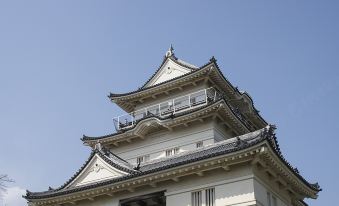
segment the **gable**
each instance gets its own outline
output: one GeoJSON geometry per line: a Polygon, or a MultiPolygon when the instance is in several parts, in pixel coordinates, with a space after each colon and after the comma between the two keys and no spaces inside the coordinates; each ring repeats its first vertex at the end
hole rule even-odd
{"type": "Polygon", "coordinates": [[[188,68],[185,67],[177,63],[170,58],[167,58],[167,59],[165,62],[153,77],[145,86],[146,87],[152,86],[169,80],[183,75],[188,73],[192,71],[192,69],[188,68]]]}
{"type": "Polygon", "coordinates": [[[68,187],[75,187],[89,184],[91,183],[100,181],[114,178],[122,176],[128,174],[116,168],[115,168],[106,162],[97,154],[96,153],[87,165],[79,175],[70,183],[68,187]]]}

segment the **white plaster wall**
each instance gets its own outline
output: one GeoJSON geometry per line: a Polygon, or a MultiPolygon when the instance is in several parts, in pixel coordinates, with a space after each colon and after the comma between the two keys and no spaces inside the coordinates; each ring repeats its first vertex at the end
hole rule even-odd
{"type": "Polygon", "coordinates": [[[219,138],[221,142],[224,139],[232,138],[234,136],[229,132],[231,131],[226,129],[226,125],[218,123],[215,122],[214,125],[215,130],[215,134],[216,140],[219,140],[219,138]]]}
{"type": "MultiPolygon", "coordinates": [[[[286,200],[286,197],[283,197],[282,194],[283,193],[275,192],[273,188],[269,188],[269,186],[265,186],[256,179],[254,181],[254,185],[255,197],[256,199],[259,203],[260,204],[264,206],[268,206],[268,202],[267,193],[268,192],[272,195],[274,195],[277,199],[277,206],[291,206],[289,200],[286,200]]],[[[271,201],[271,205],[273,206],[273,201],[271,201]]]]}
{"type": "MultiPolygon", "coordinates": [[[[108,197],[101,196],[103,197],[98,198],[93,201],[87,200],[80,201],[75,205],[84,206],[119,206],[119,198],[117,197],[112,197],[106,196],[108,197]]],[[[66,204],[67,206],[71,206],[73,204],[66,204]]]]}
{"type": "Polygon", "coordinates": [[[135,110],[139,110],[150,106],[156,105],[160,103],[167,102],[178,97],[184,96],[204,89],[209,88],[208,85],[204,84],[200,84],[200,85],[188,87],[181,91],[179,90],[174,90],[170,91],[170,96],[165,95],[159,96],[158,95],[156,99],[150,99],[144,100],[144,102],[143,103],[139,103],[136,107],[135,110]]]}
{"type": "Polygon", "coordinates": [[[69,186],[74,187],[88,184],[93,183],[98,181],[102,181],[108,179],[110,179],[122,176],[128,174],[115,168],[113,168],[99,156],[96,154],[91,161],[79,175],[79,176],[72,181],[69,186]]]}
{"type": "Polygon", "coordinates": [[[255,204],[254,192],[253,179],[250,169],[246,166],[234,168],[235,169],[228,172],[221,170],[217,172],[213,172],[207,173],[202,177],[193,176],[184,181],[180,182],[173,186],[169,186],[166,193],[167,201],[167,206],[191,206],[191,192],[202,190],[203,204],[204,206],[205,197],[204,190],[208,188],[215,188],[216,206],[237,205],[251,205],[255,204]]]}
{"type": "Polygon", "coordinates": [[[141,139],[135,140],[130,143],[122,144],[117,147],[111,148],[111,151],[126,160],[133,164],[136,164],[136,158],[140,156],[150,155],[150,160],[165,157],[165,151],[172,148],[179,147],[181,152],[192,150],[196,149],[196,143],[203,140],[203,145],[206,146],[232,137],[229,133],[225,132],[222,125],[219,124],[214,121],[205,121],[202,123],[197,123],[184,128],[185,127],[178,128],[172,131],[161,132],[148,135],[142,141],[141,139]]]}
{"type": "Polygon", "coordinates": [[[215,188],[216,202],[216,206],[243,205],[253,205],[254,197],[253,176],[249,167],[244,165],[244,166],[233,168],[231,171],[227,172],[222,169],[208,172],[207,171],[203,177],[193,175],[180,180],[179,182],[169,181],[157,184],[156,189],[149,186],[138,188],[133,193],[126,191],[115,193],[112,197],[108,196],[102,196],[94,198],[94,201],[86,200],[76,202],[76,205],[83,206],[118,206],[120,200],[146,194],[148,194],[160,191],[165,191],[166,199],[166,206],[191,206],[191,192],[193,191],[202,190],[213,187],[215,188]]]}
{"type": "Polygon", "coordinates": [[[215,186],[216,196],[216,206],[233,205],[251,205],[255,202],[254,191],[253,183],[253,179],[247,179],[245,180],[232,182],[232,183],[220,185],[216,187],[215,186]]]}
{"type": "Polygon", "coordinates": [[[170,195],[166,197],[166,206],[191,206],[191,192],[185,192],[177,194],[173,195],[170,195]]]}
{"type": "Polygon", "coordinates": [[[251,168],[247,165],[232,167],[231,171],[227,172],[222,169],[214,171],[206,172],[204,176],[202,177],[192,175],[183,179],[181,178],[179,182],[169,181],[157,184],[156,188],[149,187],[145,186],[141,188],[137,188],[133,193],[127,191],[123,191],[115,194],[113,197],[105,196],[96,197],[94,201],[86,200],[77,202],[77,205],[82,206],[118,206],[120,200],[146,194],[148,194],[160,191],[165,191],[166,201],[166,206],[191,206],[191,195],[192,191],[197,191],[201,190],[203,195],[203,204],[204,202],[204,189],[215,187],[216,206],[248,206],[253,205],[268,206],[267,199],[267,190],[277,198],[277,206],[292,206],[287,200],[279,195],[281,194],[263,183],[263,181],[253,174],[251,168]]]}
{"type": "Polygon", "coordinates": [[[253,183],[253,179],[244,177],[245,178],[239,178],[227,181],[220,181],[209,184],[203,185],[199,187],[193,187],[185,191],[180,191],[180,190],[176,193],[168,194],[166,195],[167,199],[166,204],[168,206],[191,206],[191,195],[192,191],[202,191],[202,205],[205,206],[205,189],[211,188],[215,188],[215,206],[226,206],[232,205],[243,206],[247,206],[255,204],[254,192],[253,183]]]}
{"type": "Polygon", "coordinates": [[[150,81],[150,86],[158,84],[162,82],[167,81],[174,78],[178,77],[190,72],[190,70],[179,65],[172,61],[173,60],[168,59],[166,63],[164,64],[162,68],[159,72],[158,75],[155,76],[153,81],[151,83],[150,81]]]}
{"type": "Polygon", "coordinates": [[[180,152],[196,149],[196,142],[203,141],[204,146],[215,143],[214,137],[215,139],[214,127],[212,122],[205,122],[196,125],[190,126],[186,128],[177,129],[173,131],[169,132],[164,132],[151,135],[147,136],[144,140],[132,141],[132,143],[121,145],[111,148],[111,151],[131,163],[136,163],[137,156],[150,155],[150,159],[155,159],[160,158],[165,156],[165,150],[176,147],[180,147],[180,152]]]}

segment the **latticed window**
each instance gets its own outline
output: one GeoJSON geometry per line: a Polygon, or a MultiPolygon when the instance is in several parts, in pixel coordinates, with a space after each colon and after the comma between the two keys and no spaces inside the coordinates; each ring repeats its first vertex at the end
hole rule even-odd
{"type": "Polygon", "coordinates": [[[267,202],[268,206],[272,206],[271,201],[270,193],[268,191],[267,194],[267,202]]]}
{"type": "Polygon", "coordinates": [[[150,155],[145,155],[143,156],[137,157],[137,164],[143,163],[149,161],[150,157],[150,155]]]}
{"type": "Polygon", "coordinates": [[[179,148],[177,146],[176,148],[168,149],[166,151],[166,155],[167,157],[170,156],[177,154],[179,152],[179,148]]]}
{"type": "Polygon", "coordinates": [[[215,189],[213,188],[208,188],[210,189],[206,189],[205,192],[205,205],[208,206],[214,206],[215,204],[215,189]]]}
{"type": "Polygon", "coordinates": [[[203,141],[200,141],[196,143],[196,148],[204,147],[203,146],[203,141]]]}
{"type": "Polygon", "coordinates": [[[192,192],[192,198],[191,203],[192,201],[192,206],[202,206],[202,191],[195,191],[197,192],[192,192]]]}
{"type": "Polygon", "coordinates": [[[208,189],[200,191],[196,191],[191,193],[192,195],[192,201],[191,199],[192,206],[203,206],[201,205],[208,206],[215,206],[215,188],[208,188],[208,189]],[[206,196],[203,196],[204,195],[206,196]]]}

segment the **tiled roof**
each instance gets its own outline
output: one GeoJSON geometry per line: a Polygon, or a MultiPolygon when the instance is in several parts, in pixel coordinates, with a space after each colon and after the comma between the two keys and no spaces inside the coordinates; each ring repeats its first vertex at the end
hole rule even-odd
{"type": "Polygon", "coordinates": [[[209,61],[209,62],[203,65],[197,69],[198,68],[191,68],[192,72],[187,73],[183,75],[168,80],[152,86],[146,87],[145,86],[154,76],[166,61],[167,58],[176,59],[178,59],[174,56],[169,56],[171,57],[165,57],[163,62],[159,68],[144,85],[138,89],[137,90],[125,93],[117,94],[111,93],[107,96],[112,100],[120,97],[126,96],[151,89],[168,83],[183,78],[192,74],[196,73],[205,68],[209,65],[214,65],[216,66],[212,68],[217,70],[223,80],[232,88],[233,92],[241,96],[245,96],[249,99],[254,112],[260,120],[262,120],[266,125],[267,123],[262,116],[259,114],[259,110],[256,109],[252,98],[247,92],[240,92],[237,87],[234,87],[228,79],[224,76],[217,63],[216,57],[212,56],[209,61]]]}
{"type": "Polygon", "coordinates": [[[129,92],[120,94],[110,93],[108,97],[111,98],[117,97],[124,96],[136,93],[150,89],[176,80],[183,77],[187,76],[195,72],[197,72],[202,68],[209,64],[210,64],[210,62],[202,67],[196,68],[189,67],[178,61],[177,61],[175,57],[171,56],[172,57],[165,57],[161,65],[146,82],[143,86],[136,90],[129,92]],[[158,84],[146,87],[146,86],[153,78],[155,76],[165,63],[167,59],[170,59],[174,61],[178,64],[188,68],[192,70],[191,72],[187,73],[169,80],[162,82],[158,84]]]}
{"type": "MultiPolygon", "coordinates": [[[[195,162],[202,160],[243,150],[267,141],[269,146],[271,147],[274,152],[289,169],[296,176],[310,188],[315,191],[321,191],[321,190],[318,184],[312,184],[306,181],[286,160],[281,153],[274,132],[275,127],[271,125],[260,130],[219,142],[218,143],[191,151],[183,152],[169,158],[164,158],[148,162],[140,166],[139,170],[130,169],[127,175],[82,186],[70,188],[63,186],[57,189],[50,190],[43,192],[31,192],[27,191],[25,198],[28,199],[40,199],[58,196],[89,189],[107,185],[130,179],[136,177],[145,175],[171,168],[195,162]]],[[[103,157],[110,158],[107,154],[98,150],[94,150],[91,155],[90,158],[95,154],[99,154],[103,157]]],[[[126,167],[126,165],[120,165],[120,167],[126,167]]],[[[122,161],[127,162],[120,158],[118,158],[122,161]]],[[[115,167],[118,165],[111,165],[115,167]]]]}
{"type": "Polygon", "coordinates": [[[137,171],[133,169],[133,165],[124,160],[118,156],[112,153],[108,150],[104,149],[102,150],[94,149],[86,161],[78,171],[65,183],[60,187],[56,190],[60,190],[65,188],[82,172],[90,162],[92,158],[93,158],[95,154],[99,155],[104,161],[113,167],[114,167],[122,171],[132,174],[139,171],[137,171]]]}

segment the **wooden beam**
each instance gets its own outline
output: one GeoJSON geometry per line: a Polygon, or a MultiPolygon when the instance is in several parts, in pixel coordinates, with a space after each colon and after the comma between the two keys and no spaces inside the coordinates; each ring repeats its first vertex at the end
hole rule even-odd
{"type": "Polygon", "coordinates": [[[222,167],[225,171],[230,171],[230,169],[229,165],[225,164],[223,164],[222,167]]]}
{"type": "Polygon", "coordinates": [[[172,131],[174,130],[170,127],[166,125],[163,125],[164,127],[170,131],[172,131]]]}
{"type": "Polygon", "coordinates": [[[134,192],[136,190],[133,188],[128,188],[127,190],[130,192],[134,192]]]}
{"type": "Polygon", "coordinates": [[[137,136],[141,138],[141,139],[145,139],[145,136],[141,134],[134,134],[137,136]]]}
{"type": "Polygon", "coordinates": [[[147,206],[147,203],[143,200],[139,200],[135,203],[139,206],[147,206]]]}
{"type": "Polygon", "coordinates": [[[253,165],[258,165],[259,164],[262,168],[266,168],[267,167],[266,163],[257,156],[257,157],[254,158],[251,163],[253,165]]]}
{"type": "Polygon", "coordinates": [[[176,182],[179,182],[179,177],[173,177],[172,180],[176,182]]]}
{"type": "Polygon", "coordinates": [[[271,179],[275,179],[277,176],[277,175],[271,168],[267,167],[263,170],[273,178],[271,179]]]}
{"type": "Polygon", "coordinates": [[[212,120],[217,120],[217,115],[213,115],[212,118],[212,120]]]}
{"type": "Polygon", "coordinates": [[[110,197],[114,196],[114,193],[106,193],[106,195],[110,196],[110,197]]]}
{"type": "Polygon", "coordinates": [[[204,176],[204,175],[203,171],[200,171],[195,173],[200,177],[204,176]]]}

